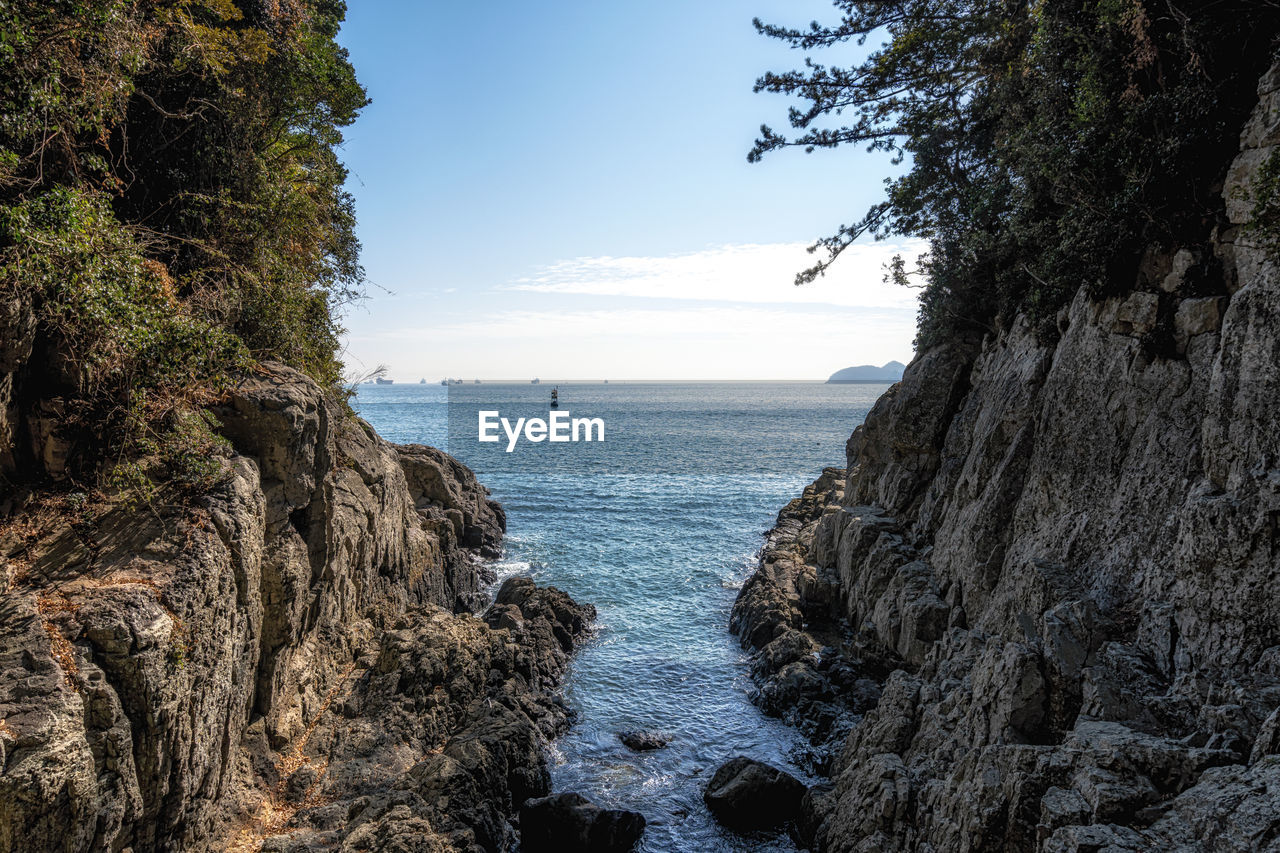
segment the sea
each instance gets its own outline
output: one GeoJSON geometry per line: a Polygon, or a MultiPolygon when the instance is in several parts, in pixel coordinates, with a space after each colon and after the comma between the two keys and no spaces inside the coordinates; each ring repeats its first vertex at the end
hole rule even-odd
{"type": "Polygon", "coordinates": [[[508,529],[498,580],[521,574],[560,588],[599,611],[593,636],[575,657],[562,689],[577,718],[570,732],[552,744],[550,758],[554,791],[577,791],[599,805],[639,810],[649,822],[640,850],[656,851],[795,851],[786,833],[734,834],[719,827],[702,803],[701,791],[719,764],[740,753],[783,767],[808,782],[801,761],[806,744],[798,732],[762,714],[751,702],[748,657],[727,629],[731,607],[779,510],[827,466],[844,466],[844,443],[889,383],[827,384],[819,382],[543,383],[360,385],[352,405],[388,440],[436,445],[468,464],[507,511],[508,529]],[[548,421],[553,410],[567,423],[556,434],[571,436],[572,419],[601,419],[604,440],[555,441],[519,439],[512,450],[501,419],[513,427],[520,418],[548,421]],[[617,739],[625,729],[659,730],[673,738],[665,749],[633,753],[617,739]],[[496,431],[497,441],[479,442],[481,412],[496,431]],[[558,388],[559,409],[549,408],[551,388],[558,388]]]}

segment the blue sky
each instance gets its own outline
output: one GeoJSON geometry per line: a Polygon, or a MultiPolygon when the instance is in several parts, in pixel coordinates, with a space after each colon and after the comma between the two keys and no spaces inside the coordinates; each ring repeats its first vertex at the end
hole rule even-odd
{"type": "Polygon", "coordinates": [[[821,378],[848,364],[909,359],[914,322],[913,294],[880,283],[882,262],[900,247],[871,244],[857,251],[817,285],[796,289],[790,277],[810,261],[802,246],[857,217],[882,194],[888,159],[858,150],[778,153],[753,166],[744,158],[762,122],[784,127],[787,100],[750,91],[760,72],[794,67],[802,55],[754,33],[751,18],[801,25],[834,11],[827,0],[638,2],[460,3],[354,0],[340,37],[374,103],[348,132],[344,153],[357,206],[370,298],[348,314],[347,360],[353,369],[385,364],[400,382],[421,377],[681,379],[821,378]]]}

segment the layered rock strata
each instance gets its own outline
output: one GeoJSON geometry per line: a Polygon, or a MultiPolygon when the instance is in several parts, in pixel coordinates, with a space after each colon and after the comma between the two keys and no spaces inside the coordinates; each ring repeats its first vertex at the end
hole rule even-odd
{"type": "Polygon", "coordinates": [[[1273,69],[1259,85],[1260,98],[1224,187],[1225,217],[1201,245],[1149,251],[1136,281],[1119,296],[1096,300],[1082,290],[1049,331],[1023,320],[982,340],[961,340],[921,353],[848,441],[848,471],[829,470],[780,516],[759,568],[734,607],[733,628],[756,655],[761,703],[835,742],[829,784],[809,792],[805,825],[817,850],[1252,850],[1273,848],[1280,833],[1280,607],[1276,579],[1280,560],[1280,267],[1261,236],[1248,226],[1249,186],[1280,140],[1280,71],[1273,69]]]}
{"type": "Polygon", "coordinates": [[[353,845],[363,849],[504,849],[514,838],[511,819],[523,798],[548,792],[542,746],[567,720],[552,688],[591,614],[558,592],[512,584],[484,619],[472,616],[484,581],[480,556],[497,554],[506,519],[468,469],[433,448],[391,445],[297,372],[271,365],[235,389],[214,411],[233,446],[222,486],[195,499],[167,491],[141,508],[101,499],[32,502],[5,520],[0,538],[0,850],[45,851],[258,849],[353,845]]]}

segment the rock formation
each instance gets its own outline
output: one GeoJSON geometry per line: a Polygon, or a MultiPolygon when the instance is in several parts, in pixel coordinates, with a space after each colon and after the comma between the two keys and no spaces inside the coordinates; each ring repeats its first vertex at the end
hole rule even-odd
{"type": "Polygon", "coordinates": [[[662,732],[643,730],[626,730],[618,733],[619,740],[628,748],[636,752],[645,752],[665,748],[672,740],[671,736],[662,732]]]}
{"type": "Polygon", "coordinates": [[[629,853],[643,834],[646,822],[643,816],[636,812],[598,807],[579,794],[570,792],[553,796],[530,799],[520,808],[521,850],[525,853],[629,853]]]}
{"type": "MultiPolygon", "coordinates": [[[[233,446],[222,486],[194,498],[164,491],[147,506],[131,507],[107,498],[35,500],[4,522],[0,540],[0,850],[44,851],[265,849],[498,850],[512,845],[514,813],[525,798],[550,793],[542,746],[568,723],[553,687],[593,613],[557,591],[510,581],[483,620],[466,612],[479,604],[483,570],[476,555],[496,555],[506,520],[468,469],[433,448],[392,446],[326,396],[312,381],[285,367],[269,366],[234,389],[214,410],[233,446]]],[[[5,338],[4,358],[15,362],[24,355],[5,338]]]]}
{"type": "Polygon", "coordinates": [[[784,771],[746,756],[737,756],[720,766],[704,790],[704,802],[720,822],[732,828],[743,831],[774,828],[797,818],[806,789],[804,784],[784,771]]]}
{"type": "Polygon", "coordinates": [[[920,354],[847,443],[848,471],[829,470],[784,511],[734,609],[732,629],[755,649],[761,706],[800,724],[828,751],[830,784],[809,791],[804,825],[819,850],[1252,850],[1273,848],[1280,833],[1280,610],[1275,579],[1280,562],[1280,266],[1247,224],[1249,182],[1280,141],[1280,67],[1267,74],[1223,191],[1226,214],[1201,246],[1146,253],[1138,280],[1105,299],[1080,292],[1049,331],[1023,319],[980,340],[956,340],[920,354]]]}

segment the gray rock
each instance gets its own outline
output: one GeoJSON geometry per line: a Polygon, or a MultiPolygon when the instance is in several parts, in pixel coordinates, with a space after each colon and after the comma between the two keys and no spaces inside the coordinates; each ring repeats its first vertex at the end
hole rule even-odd
{"type": "MultiPolygon", "coordinates": [[[[847,734],[830,746],[830,785],[809,799],[803,824],[817,850],[1248,850],[1274,848],[1280,825],[1271,779],[1280,763],[1279,594],[1273,578],[1280,545],[1280,433],[1274,424],[1280,378],[1280,263],[1242,228],[1206,229],[1201,246],[1148,248],[1137,280],[1111,282],[1113,296],[1096,300],[1083,288],[1059,315],[1054,337],[1023,316],[985,338],[922,351],[849,438],[843,489],[826,473],[783,511],[734,607],[730,628],[754,653],[755,698],[766,710],[811,732],[827,707],[847,708],[847,734]],[[852,679],[829,676],[847,671],[881,686],[854,712],[852,679]]],[[[1246,222],[1253,206],[1242,195],[1279,140],[1279,64],[1266,77],[1223,192],[1225,215],[1236,226],[1246,222]]]]}
{"type": "Polygon", "coordinates": [[[568,712],[553,691],[594,613],[558,591],[514,583],[507,597],[504,631],[453,610],[459,598],[474,601],[482,583],[479,554],[496,550],[505,519],[468,469],[436,450],[390,445],[336,404],[312,380],[284,367],[270,366],[236,386],[216,412],[234,446],[225,485],[186,503],[164,499],[138,510],[109,502],[90,503],[74,519],[49,515],[32,536],[0,532],[0,562],[6,564],[0,606],[0,849],[83,851],[130,848],[134,851],[225,849],[232,837],[270,849],[504,849],[516,844],[515,804],[550,792],[544,745],[568,726],[568,712]]]}
{"type": "Polygon", "coordinates": [[[799,818],[801,802],[807,790],[804,784],[786,772],[759,761],[743,756],[738,756],[723,764],[716,772],[704,790],[704,801],[717,820],[726,826],[736,830],[748,830],[774,827],[799,818]]]}
{"type": "Polygon", "coordinates": [[[520,809],[521,850],[531,853],[625,853],[632,850],[642,836],[646,823],[642,815],[633,811],[599,808],[576,792],[527,800],[520,809]]]}
{"type": "Polygon", "coordinates": [[[1128,297],[1117,306],[1115,317],[1111,330],[1118,334],[1140,337],[1149,333],[1154,329],[1157,321],[1160,297],[1155,293],[1135,292],[1128,297]]]}
{"type": "Polygon", "coordinates": [[[620,741],[631,750],[638,752],[650,751],[664,748],[672,741],[671,736],[665,733],[645,730],[630,730],[617,733],[620,741]]]}

